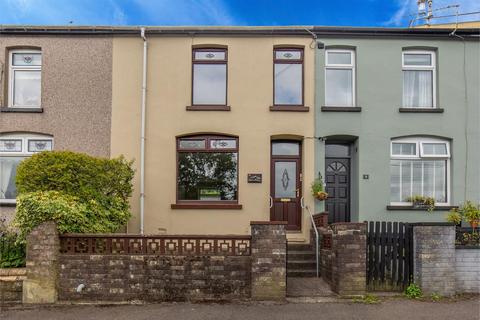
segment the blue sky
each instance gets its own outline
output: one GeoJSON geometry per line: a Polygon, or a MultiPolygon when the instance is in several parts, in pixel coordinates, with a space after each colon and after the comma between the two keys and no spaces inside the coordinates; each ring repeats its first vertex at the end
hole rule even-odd
{"type": "MultiPolygon", "coordinates": [[[[369,26],[396,27],[408,26],[410,15],[416,11],[416,0],[314,0],[310,1],[304,0],[0,0],[0,24],[49,25],[64,25],[68,24],[79,25],[304,25],[369,26]]],[[[460,12],[480,11],[480,0],[434,0],[434,8],[439,8],[452,4],[460,4],[460,12]]],[[[461,17],[460,20],[480,20],[480,14],[461,17]]],[[[452,9],[437,12],[442,15],[455,14],[452,9]]],[[[454,22],[454,18],[435,20],[435,22],[454,22]]]]}

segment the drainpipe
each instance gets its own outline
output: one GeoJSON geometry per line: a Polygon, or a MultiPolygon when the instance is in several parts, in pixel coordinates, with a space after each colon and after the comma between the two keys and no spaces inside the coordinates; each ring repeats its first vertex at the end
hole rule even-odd
{"type": "Polygon", "coordinates": [[[143,40],[143,58],[142,81],[142,91],[141,114],[141,135],[140,166],[140,233],[144,235],[144,210],[145,188],[145,131],[146,123],[145,125],[146,101],[147,75],[147,39],[145,36],[145,28],[143,27],[140,29],[141,33],[141,37],[143,40]]]}

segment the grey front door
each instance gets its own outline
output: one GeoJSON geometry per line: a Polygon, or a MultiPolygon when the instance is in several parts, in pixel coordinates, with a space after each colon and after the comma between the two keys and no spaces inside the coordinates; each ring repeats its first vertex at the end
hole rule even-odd
{"type": "Polygon", "coordinates": [[[329,195],[325,206],[326,210],[329,214],[329,223],[340,222],[350,222],[350,158],[326,158],[325,162],[326,166],[325,172],[326,180],[326,191],[329,195]]]}

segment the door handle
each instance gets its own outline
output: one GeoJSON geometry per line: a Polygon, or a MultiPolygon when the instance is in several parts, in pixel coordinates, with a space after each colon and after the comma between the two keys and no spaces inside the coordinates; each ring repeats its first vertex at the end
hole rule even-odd
{"type": "Polygon", "coordinates": [[[272,208],[273,206],[273,199],[270,195],[269,199],[270,203],[269,204],[269,208],[272,208]]]}
{"type": "Polygon", "coordinates": [[[304,197],[301,197],[300,202],[302,210],[303,209],[305,208],[304,199],[304,197]]]}

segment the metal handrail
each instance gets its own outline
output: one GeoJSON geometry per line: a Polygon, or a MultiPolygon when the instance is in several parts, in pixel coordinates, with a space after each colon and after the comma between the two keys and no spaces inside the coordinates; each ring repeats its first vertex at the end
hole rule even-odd
{"type": "Polygon", "coordinates": [[[318,229],[316,225],[311,211],[309,207],[309,206],[306,205],[305,206],[303,196],[301,199],[301,207],[307,210],[310,216],[311,221],[313,228],[315,232],[316,240],[316,248],[315,252],[316,256],[316,276],[319,277],[319,234],[318,229]]]}

